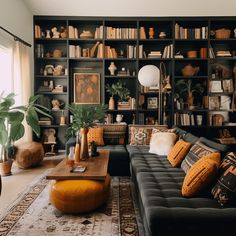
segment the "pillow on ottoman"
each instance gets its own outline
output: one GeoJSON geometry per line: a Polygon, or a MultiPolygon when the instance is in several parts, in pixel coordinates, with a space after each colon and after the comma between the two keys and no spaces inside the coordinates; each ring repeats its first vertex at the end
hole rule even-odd
{"type": "Polygon", "coordinates": [[[161,155],[168,155],[170,151],[174,145],[176,140],[176,135],[175,133],[167,132],[160,132],[152,135],[150,143],[150,147],[149,152],[154,154],[161,155]]]}
{"type": "Polygon", "coordinates": [[[217,201],[223,206],[224,206],[233,202],[235,202],[236,198],[236,158],[235,153],[231,152],[224,158],[221,164],[219,171],[219,176],[216,183],[213,188],[212,190],[212,194],[217,201]]]}

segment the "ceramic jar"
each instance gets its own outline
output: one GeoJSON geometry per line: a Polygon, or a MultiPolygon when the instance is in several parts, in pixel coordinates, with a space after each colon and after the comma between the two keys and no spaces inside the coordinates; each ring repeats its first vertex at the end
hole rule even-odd
{"type": "Polygon", "coordinates": [[[123,117],[123,115],[121,114],[117,114],[116,119],[117,123],[120,123],[122,121],[123,117]]]}
{"type": "Polygon", "coordinates": [[[114,62],[111,62],[110,66],[108,68],[109,72],[110,70],[110,75],[115,75],[115,71],[117,70],[116,64],[115,66],[114,62]]]}

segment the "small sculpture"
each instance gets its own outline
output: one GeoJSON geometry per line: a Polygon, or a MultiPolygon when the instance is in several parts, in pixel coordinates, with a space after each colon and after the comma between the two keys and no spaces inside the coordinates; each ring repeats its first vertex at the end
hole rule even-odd
{"type": "Polygon", "coordinates": [[[51,30],[53,34],[52,38],[60,38],[60,32],[58,32],[56,27],[53,27],[51,30]]]}
{"type": "Polygon", "coordinates": [[[154,27],[150,27],[149,30],[149,39],[154,39],[155,31],[154,32],[154,27]]]}
{"type": "Polygon", "coordinates": [[[99,155],[99,153],[97,151],[97,146],[95,142],[96,141],[93,141],[90,143],[91,147],[91,156],[94,157],[99,155]]]}
{"type": "Polygon", "coordinates": [[[111,75],[115,75],[115,71],[117,70],[116,64],[115,66],[114,62],[111,62],[109,68],[108,66],[108,70],[109,70],[111,75]]]}
{"type": "Polygon", "coordinates": [[[51,108],[54,110],[60,110],[60,106],[61,106],[65,103],[61,103],[58,99],[53,99],[51,102],[53,107],[51,108]]]}

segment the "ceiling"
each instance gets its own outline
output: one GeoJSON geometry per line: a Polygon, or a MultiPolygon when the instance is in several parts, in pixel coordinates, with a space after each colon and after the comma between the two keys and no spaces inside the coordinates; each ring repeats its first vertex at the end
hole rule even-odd
{"type": "Polygon", "coordinates": [[[215,16],[219,15],[226,16],[231,16],[235,15],[236,0],[227,0],[227,5],[225,1],[217,0],[203,0],[191,1],[191,5],[189,0],[178,0],[176,1],[170,0],[98,0],[31,0],[23,0],[27,6],[29,8],[33,15],[48,15],[81,16],[205,16],[215,16]]]}

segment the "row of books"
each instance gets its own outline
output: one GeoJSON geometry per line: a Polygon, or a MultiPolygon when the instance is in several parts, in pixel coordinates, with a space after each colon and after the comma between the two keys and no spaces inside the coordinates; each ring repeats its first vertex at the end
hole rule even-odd
{"type": "Polygon", "coordinates": [[[92,58],[94,57],[99,58],[103,58],[104,56],[103,48],[103,44],[101,43],[99,43],[95,46],[97,47],[93,50],[89,48],[83,48],[79,45],[69,45],[69,57],[72,58],[90,57],[92,58]]]}
{"type": "MultiPolygon", "coordinates": [[[[110,46],[105,46],[105,58],[116,58],[118,57],[118,53],[117,53],[116,49],[110,46]]],[[[136,55],[137,47],[132,45],[127,45],[126,50],[126,58],[136,58],[136,55]]]]}
{"type": "MultiPolygon", "coordinates": [[[[68,29],[69,33],[69,38],[72,39],[78,39],[79,37],[79,32],[78,28],[73,26],[69,25],[68,29]]],[[[101,26],[95,28],[94,37],[94,39],[99,39],[103,38],[104,32],[104,28],[101,24],[101,26]]]]}
{"type": "Polygon", "coordinates": [[[106,38],[109,39],[136,39],[137,37],[137,29],[135,28],[120,28],[106,27],[106,38]]]}
{"type": "Polygon", "coordinates": [[[194,114],[188,113],[175,113],[174,116],[174,124],[177,125],[195,125],[195,123],[194,114]]]}
{"type": "Polygon", "coordinates": [[[175,25],[175,39],[207,39],[208,37],[208,27],[206,26],[201,27],[197,28],[187,28],[180,26],[177,22],[175,25]]]}

